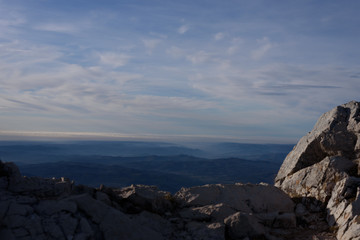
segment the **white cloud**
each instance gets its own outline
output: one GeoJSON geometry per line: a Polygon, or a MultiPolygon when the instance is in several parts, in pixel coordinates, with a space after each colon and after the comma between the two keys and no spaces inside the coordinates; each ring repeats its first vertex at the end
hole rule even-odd
{"type": "MultiPolygon", "coordinates": [[[[58,128],[67,131],[86,129],[135,132],[172,131],[190,131],[207,134],[212,131],[219,133],[229,131],[232,136],[241,136],[234,129],[243,124],[247,126],[259,124],[260,128],[270,132],[267,121],[272,125],[287,121],[296,124],[323,108],[357,98],[359,91],[359,72],[354,70],[357,63],[355,58],[346,58],[356,51],[353,27],[348,24],[342,40],[330,35],[326,44],[321,43],[323,31],[316,26],[310,29],[304,29],[316,18],[318,23],[320,17],[314,13],[304,23],[302,19],[294,19],[305,24],[296,31],[288,24],[277,26],[278,19],[272,20],[257,18],[246,12],[239,18],[227,15],[216,16],[211,23],[204,18],[192,18],[199,9],[192,9],[187,20],[178,21],[181,16],[166,12],[160,12],[156,4],[151,6],[151,16],[137,14],[146,10],[141,6],[99,10],[92,5],[68,15],[62,7],[55,9],[50,5],[39,5],[38,11],[28,11],[35,6],[28,4],[5,3],[0,0],[0,108],[2,112],[0,122],[4,129],[28,128],[37,130],[58,128]],[[252,39],[259,32],[265,36],[271,36],[275,28],[278,34],[279,44],[268,38],[252,39]],[[180,38],[192,30],[192,26],[201,26],[201,31],[192,33],[192,38],[180,38]],[[338,58],[347,68],[339,69],[338,58]],[[144,57],[144,52],[150,55],[156,51],[156,55],[144,57]],[[344,48],[335,48],[343,43],[344,48]],[[313,54],[319,45],[321,49],[313,54]],[[203,44],[206,37],[210,40],[203,44]]],[[[343,28],[343,23],[339,22],[335,29],[343,28]]]]}
{"type": "Polygon", "coordinates": [[[230,55],[232,55],[236,53],[239,49],[240,47],[244,42],[242,38],[234,38],[231,40],[231,44],[230,47],[228,47],[226,52],[230,55]]]}
{"type": "Polygon", "coordinates": [[[234,45],[230,46],[227,50],[227,53],[230,55],[232,55],[236,53],[238,49],[238,46],[234,45]]]}
{"type": "Polygon", "coordinates": [[[156,47],[159,43],[161,43],[162,40],[160,39],[143,39],[142,41],[146,49],[147,54],[152,54],[152,52],[156,47]]]}
{"type": "Polygon", "coordinates": [[[170,55],[175,58],[179,58],[185,55],[185,51],[182,49],[178,47],[174,46],[170,47],[170,48],[166,50],[166,53],[170,55]]]}
{"type": "Polygon", "coordinates": [[[150,32],[150,35],[161,39],[166,39],[169,37],[165,34],[164,34],[156,32],[150,32]]]}
{"type": "Polygon", "coordinates": [[[2,1],[0,1],[0,26],[6,26],[4,27],[11,26],[17,26],[26,23],[26,19],[16,8],[12,8],[6,5],[10,3],[6,3],[2,1]]]}
{"type": "Polygon", "coordinates": [[[13,26],[17,26],[26,23],[26,22],[25,18],[21,16],[14,13],[12,13],[4,15],[4,13],[5,12],[1,11],[0,12],[2,16],[8,16],[5,18],[0,17],[0,26],[6,26],[4,27],[13,26]]]}
{"type": "MultiPolygon", "coordinates": [[[[192,110],[190,111],[205,109],[211,109],[215,107],[214,103],[210,101],[203,100],[191,98],[181,97],[154,96],[150,95],[140,95],[135,98],[126,100],[128,105],[135,108],[139,111],[143,112],[146,111],[149,115],[151,111],[165,110],[167,111],[161,111],[162,115],[167,113],[172,114],[181,112],[181,114],[176,114],[180,117],[186,111],[192,110]]],[[[153,114],[156,114],[154,111],[153,114]]],[[[160,114],[159,111],[157,114],[160,114]]]]}
{"type": "Polygon", "coordinates": [[[98,55],[100,59],[101,65],[85,67],[78,64],[72,64],[61,61],[62,57],[61,50],[53,47],[37,47],[26,44],[26,42],[15,41],[11,43],[4,43],[0,44],[0,83],[1,87],[0,92],[0,107],[10,113],[15,115],[19,114],[23,115],[27,112],[32,112],[56,116],[60,114],[78,116],[86,114],[109,113],[122,107],[121,100],[126,90],[124,84],[129,81],[141,78],[141,75],[111,70],[107,66],[114,67],[123,66],[127,61],[129,57],[126,55],[107,52],[98,55]]]}
{"type": "Polygon", "coordinates": [[[224,37],[224,33],[220,32],[214,35],[214,39],[217,41],[222,40],[224,37]]]}
{"type": "Polygon", "coordinates": [[[26,25],[27,21],[26,17],[21,14],[17,11],[15,10],[11,10],[2,2],[0,2],[0,35],[1,41],[7,40],[12,41],[16,38],[21,30],[20,30],[22,26],[26,25]]]}
{"type": "Polygon", "coordinates": [[[267,39],[269,38],[264,37],[263,39],[257,40],[257,42],[259,46],[257,49],[253,50],[251,54],[251,58],[255,60],[259,60],[264,57],[269,50],[273,47],[273,44],[267,39]]]}
{"type": "Polygon", "coordinates": [[[99,55],[100,59],[100,63],[115,68],[121,67],[127,64],[129,60],[131,57],[125,54],[118,54],[110,52],[106,52],[104,53],[100,53],[99,55]]]}
{"type": "MultiPolygon", "coordinates": [[[[356,68],[340,69],[333,66],[318,67],[280,64],[273,64],[254,69],[247,69],[232,65],[226,64],[226,68],[221,70],[221,66],[210,69],[202,74],[192,78],[193,87],[202,91],[208,94],[214,98],[223,99],[227,101],[235,101],[242,104],[247,103],[253,106],[258,105],[271,109],[278,109],[283,108],[283,111],[288,113],[294,111],[291,109],[297,109],[298,113],[296,116],[301,117],[299,114],[313,116],[321,111],[325,111],[326,107],[333,106],[349,101],[353,99],[358,100],[358,96],[357,92],[360,91],[360,85],[356,84],[359,79],[351,78],[352,74],[356,72],[356,68]],[[338,79],[342,79],[341,83],[338,79]]],[[[303,119],[308,116],[302,116],[303,119]]]]}
{"type": "Polygon", "coordinates": [[[199,64],[203,63],[207,61],[212,58],[211,57],[210,54],[204,51],[199,51],[193,54],[187,55],[186,59],[193,63],[194,64],[199,64]]]}
{"type": "Polygon", "coordinates": [[[179,34],[183,34],[187,32],[189,29],[190,28],[186,25],[183,25],[178,28],[178,32],[179,34]]]}
{"type": "Polygon", "coordinates": [[[77,32],[79,30],[77,26],[75,24],[65,23],[43,23],[45,24],[36,25],[34,28],[37,30],[54,32],[65,33],[69,34],[77,32]]]}

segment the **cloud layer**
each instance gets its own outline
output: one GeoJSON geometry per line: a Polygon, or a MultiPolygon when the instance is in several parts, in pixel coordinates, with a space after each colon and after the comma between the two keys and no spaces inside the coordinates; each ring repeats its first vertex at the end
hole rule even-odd
{"type": "Polygon", "coordinates": [[[280,142],[295,141],[310,129],[320,114],[339,104],[352,100],[359,100],[360,82],[358,43],[360,39],[359,31],[360,17],[355,11],[360,5],[357,1],[350,1],[346,5],[335,2],[311,5],[300,1],[279,4],[258,0],[247,3],[210,1],[207,6],[191,2],[170,3],[164,0],[150,5],[145,1],[137,1],[131,4],[88,1],[87,5],[65,1],[58,3],[34,0],[31,5],[28,1],[0,2],[0,132],[73,132],[114,134],[130,136],[197,136],[223,139],[280,142]]]}

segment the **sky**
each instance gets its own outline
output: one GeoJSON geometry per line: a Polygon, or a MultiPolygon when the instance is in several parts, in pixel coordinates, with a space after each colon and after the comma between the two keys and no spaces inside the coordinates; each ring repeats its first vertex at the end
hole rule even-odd
{"type": "Polygon", "coordinates": [[[191,0],[176,1],[162,0],[60,0],[0,0],[0,140],[16,136],[46,136],[98,138],[104,137],[123,138],[174,139],[178,138],[243,142],[294,143],[311,129],[320,115],[336,106],[352,100],[360,101],[360,13],[360,1],[262,0],[191,0]]]}

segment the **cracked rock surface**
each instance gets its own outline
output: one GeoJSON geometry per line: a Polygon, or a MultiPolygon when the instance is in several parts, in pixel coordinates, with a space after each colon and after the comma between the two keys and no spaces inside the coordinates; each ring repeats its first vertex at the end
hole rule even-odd
{"type": "Polygon", "coordinates": [[[322,115],[317,122],[312,131],[302,138],[294,148],[287,156],[282,165],[275,180],[275,185],[283,190],[293,198],[302,197],[313,198],[321,202],[327,215],[327,221],[330,226],[337,230],[337,238],[343,240],[360,239],[360,180],[359,176],[360,170],[360,103],[353,101],[337,107],[322,115]]]}
{"type": "Polygon", "coordinates": [[[251,239],[286,239],[289,231],[296,231],[296,224],[295,205],[289,196],[279,189],[273,186],[262,184],[215,184],[182,189],[174,195],[160,190],[154,186],[134,185],[119,189],[101,186],[97,189],[75,184],[67,179],[54,179],[30,178],[21,176],[17,166],[11,163],[0,162],[0,239],[10,240],[15,239],[63,239],[67,240],[94,239],[98,240],[123,239],[171,239],[175,240],[182,239],[241,239],[247,237],[251,239]]]}

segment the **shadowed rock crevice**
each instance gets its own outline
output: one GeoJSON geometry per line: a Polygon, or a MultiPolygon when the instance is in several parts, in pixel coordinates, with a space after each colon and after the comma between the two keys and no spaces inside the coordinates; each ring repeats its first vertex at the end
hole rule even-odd
{"type": "Polygon", "coordinates": [[[326,153],[322,147],[319,139],[315,139],[315,140],[308,144],[308,145],[306,149],[300,158],[299,161],[296,162],[295,166],[292,170],[292,171],[287,174],[290,175],[296,172],[301,169],[308,167],[319,162],[319,159],[323,159],[325,158],[327,154],[326,153]]]}

